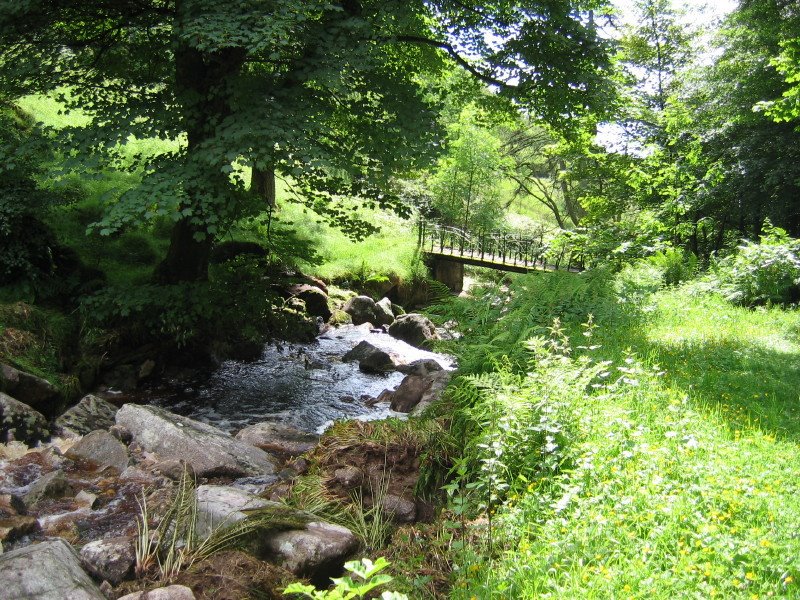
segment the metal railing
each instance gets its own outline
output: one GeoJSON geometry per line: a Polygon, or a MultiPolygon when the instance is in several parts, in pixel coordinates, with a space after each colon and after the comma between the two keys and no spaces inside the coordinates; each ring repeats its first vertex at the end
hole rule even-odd
{"type": "Polygon", "coordinates": [[[445,225],[432,221],[421,219],[418,225],[418,244],[423,251],[430,254],[469,260],[473,263],[492,268],[510,267],[534,270],[555,270],[562,268],[569,270],[583,270],[583,253],[578,249],[563,243],[557,247],[551,247],[544,239],[544,233],[534,236],[527,236],[517,233],[479,231],[473,232],[445,225]]]}

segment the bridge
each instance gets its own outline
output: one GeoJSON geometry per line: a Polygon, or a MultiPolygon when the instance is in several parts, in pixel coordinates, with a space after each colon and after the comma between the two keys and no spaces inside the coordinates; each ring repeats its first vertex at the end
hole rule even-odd
{"type": "Polygon", "coordinates": [[[418,223],[418,245],[424,253],[435,278],[448,286],[453,292],[459,292],[463,287],[464,265],[478,266],[502,271],[524,273],[535,271],[552,271],[561,269],[575,272],[583,270],[584,257],[582,250],[565,243],[552,247],[545,242],[543,232],[536,236],[527,236],[515,233],[501,232],[473,232],[422,219],[418,223]]]}

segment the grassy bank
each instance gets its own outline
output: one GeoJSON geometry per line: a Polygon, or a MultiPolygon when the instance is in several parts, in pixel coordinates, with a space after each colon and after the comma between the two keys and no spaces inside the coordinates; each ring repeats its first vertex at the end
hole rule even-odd
{"type": "Polygon", "coordinates": [[[468,330],[463,362],[471,372],[452,389],[450,406],[456,435],[462,439],[463,483],[453,486],[450,518],[458,522],[452,507],[467,504],[471,543],[453,553],[453,598],[617,598],[800,597],[800,538],[796,531],[800,516],[800,396],[800,312],[776,308],[744,309],[693,288],[662,290],[631,303],[617,294],[609,275],[520,277],[505,291],[492,290],[481,301],[444,308],[441,318],[456,316],[468,330]],[[525,348],[522,340],[534,336],[539,340],[525,348]]]}

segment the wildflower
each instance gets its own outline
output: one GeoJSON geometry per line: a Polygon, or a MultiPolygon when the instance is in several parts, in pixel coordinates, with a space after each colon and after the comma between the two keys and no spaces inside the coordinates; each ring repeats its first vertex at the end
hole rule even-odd
{"type": "Polygon", "coordinates": [[[749,581],[754,581],[756,578],[756,574],[753,572],[751,571],[746,573],[745,578],[749,581]]]}

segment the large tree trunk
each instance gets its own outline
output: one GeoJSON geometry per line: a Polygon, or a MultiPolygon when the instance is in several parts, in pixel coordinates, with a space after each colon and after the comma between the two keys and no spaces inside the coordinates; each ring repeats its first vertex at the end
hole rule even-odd
{"type": "MultiPolygon", "coordinates": [[[[214,238],[204,225],[204,211],[214,211],[214,204],[202,203],[197,199],[199,195],[217,195],[217,202],[228,202],[233,200],[225,197],[229,183],[222,170],[227,159],[220,155],[218,170],[206,162],[194,162],[195,153],[215,135],[214,127],[231,113],[229,79],[236,76],[244,61],[245,51],[240,48],[228,48],[208,53],[186,45],[177,34],[175,55],[176,97],[183,109],[183,123],[187,136],[186,179],[184,186],[185,200],[180,209],[189,209],[191,216],[182,218],[174,226],[167,255],[156,270],[156,279],[161,283],[167,284],[185,281],[198,281],[207,279],[210,252],[214,238]]],[[[192,11],[191,2],[183,1],[176,4],[176,28],[180,30],[181,22],[192,11]]]]}

